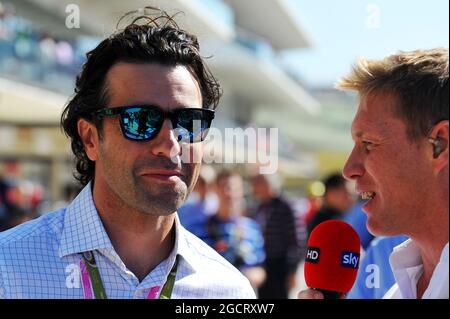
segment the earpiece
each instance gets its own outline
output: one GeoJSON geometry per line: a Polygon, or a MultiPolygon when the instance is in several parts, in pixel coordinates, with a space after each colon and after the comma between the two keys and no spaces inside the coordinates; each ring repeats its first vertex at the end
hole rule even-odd
{"type": "Polygon", "coordinates": [[[433,145],[433,158],[437,158],[445,149],[445,147],[443,141],[440,139],[428,138],[429,142],[433,145]]]}

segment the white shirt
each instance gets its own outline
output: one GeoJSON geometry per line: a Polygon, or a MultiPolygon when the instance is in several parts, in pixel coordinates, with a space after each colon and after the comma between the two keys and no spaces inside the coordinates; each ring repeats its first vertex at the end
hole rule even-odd
{"type": "Polygon", "coordinates": [[[186,230],[176,216],[176,236],[174,249],[168,258],[163,261],[141,281],[126,267],[114,249],[94,205],[90,183],[89,183],[69,206],[51,213],[7,231],[0,233],[0,298],[83,298],[83,290],[80,273],[81,252],[93,250],[105,289],[108,298],[135,299],[146,298],[153,286],[163,286],[178,254],[180,257],[172,298],[255,298],[255,294],[247,279],[234,267],[211,248],[186,230]]]}
{"type": "MultiPolygon", "coordinates": [[[[390,256],[390,262],[393,273],[397,283],[384,295],[383,299],[417,299],[417,284],[423,272],[423,265],[419,249],[413,241],[410,239],[395,247],[393,252],[390,256]]],[[[447,243],[442,251],[439,262],[434,270],[429,284],[421,299],[449,299],[449,243],[447,243]]]]}

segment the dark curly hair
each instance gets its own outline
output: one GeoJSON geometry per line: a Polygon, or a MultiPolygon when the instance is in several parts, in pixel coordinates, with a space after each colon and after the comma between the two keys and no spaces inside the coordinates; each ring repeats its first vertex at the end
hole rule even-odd
{"type": "Polygon", "coordinates": [[[170,16],[164,11],[151,7],[146,7],[145,10],[151,10],[152,14],[140,11],[129,12],[120,19],[117,25],[117,31],[108,38],[103,40],[96,48],[86,54],[87,60],[76,80],[75,94],[64,109],[61,118],[61,125],[65,133],[71,140],[71,146],[76,162],[76,171],[74,176],[83,186],[93,179],[95,171],[95,163],[87,157],[84,146],[78,133],[77,124],[78,120],[82,118],[94,124],[97,128],[101,138],[102,130],[102,121],[94,115],[95,111],[108,104],[108,95],[106,83],[106,76],[111,67],[120,62],[143,63],[159,63],[165,65],[185,65],[193,74],[199,82],[202,95],[203,107],[216,109],[221,95],[221,90],[218,82],[211,73],[199,52],[199,43],[195,36],[179,28],[174,19],[174,15],[170,16]],[[119,29],[119,25],[123,19],[132,17],[139,13],[124,29],[119,29]]]}

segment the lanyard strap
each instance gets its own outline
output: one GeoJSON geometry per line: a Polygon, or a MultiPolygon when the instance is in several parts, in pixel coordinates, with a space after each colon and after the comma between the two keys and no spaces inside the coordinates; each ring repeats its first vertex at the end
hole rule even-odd
{"type": "MultiPolygon", "coordinates": [[[[84,261],[84,265],[86,266],[88,277],[89,275],[89,280],[96,299],[107,299],[107,297],[100,274],[93,252],[89,251],[81,254],[84,261]]],[[[177,254],[175,262],[160,293],[159,299],[170,299],[171,297],[175,282],[177,271],[178,263],[179,259],[177,254]]],[[[83,281],[83,285],[85,290],[90,290],[91,288],[88,282],[83,281]]],[[[85,292],[85,296],[89,296],[90,292],[85,292]]]]}
{"type": "Polygon", "coordinates": [[[96,262],[93,252],[90,251],[82,253],[83,259],[87,269],[91,285],[96,299],[107,299],[107,298],[101,277],[96,262]]]}
{"type": "Polygon", "coordinates": [[[162,289],[160,294],[159,299],[170,299],[174,286],[176,277],[178,262],[179,259],[177,254],[177,256],[175,262],[162,289]]]}

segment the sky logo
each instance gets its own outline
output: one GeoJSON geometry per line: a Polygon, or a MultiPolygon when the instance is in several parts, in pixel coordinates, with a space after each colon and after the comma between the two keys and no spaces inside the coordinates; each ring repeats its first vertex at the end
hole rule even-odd
{"type": "Polygon", "coordinates": [[[359,265],[359,259],[360,255],[359,253],[349,252],[344,252],[342,253],[341,264],[342,266],[348,268],[358,269],[359,265]]]}

